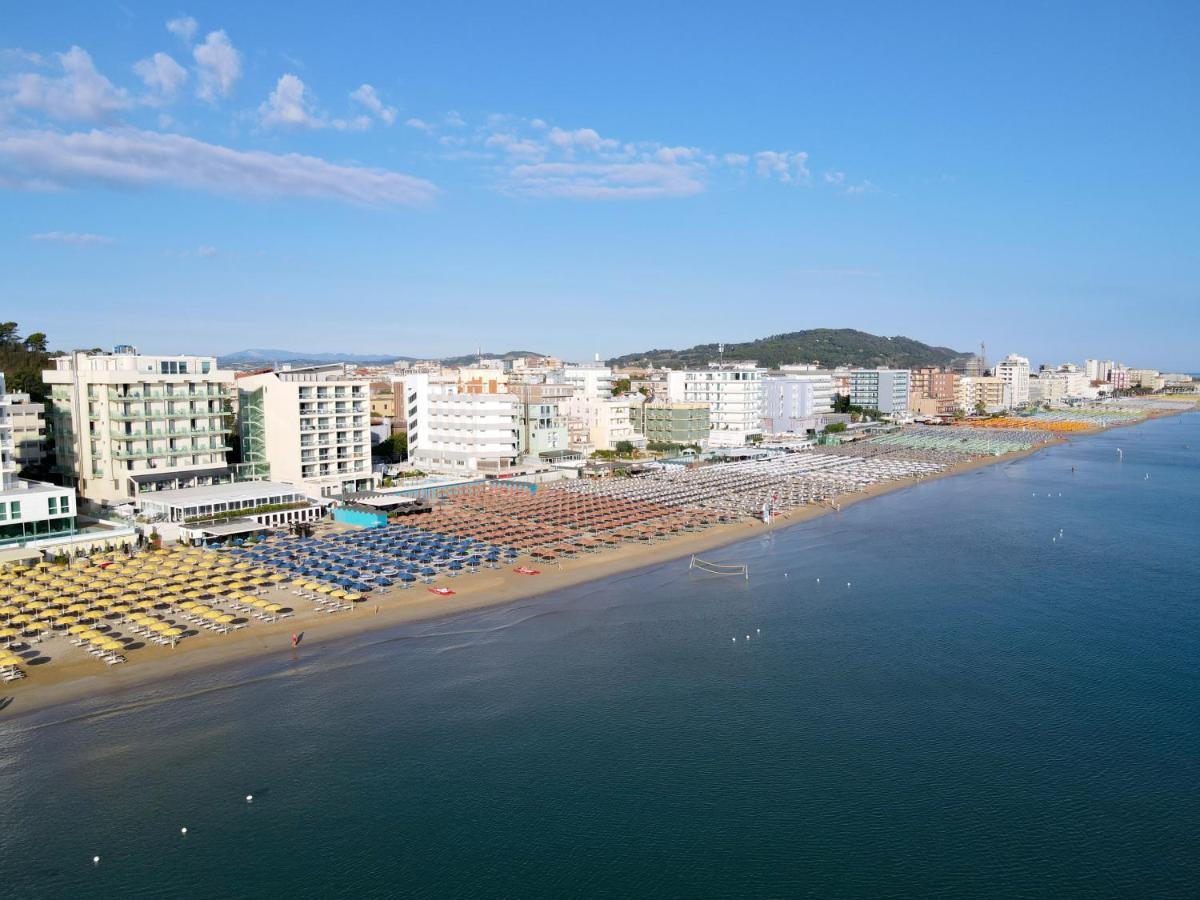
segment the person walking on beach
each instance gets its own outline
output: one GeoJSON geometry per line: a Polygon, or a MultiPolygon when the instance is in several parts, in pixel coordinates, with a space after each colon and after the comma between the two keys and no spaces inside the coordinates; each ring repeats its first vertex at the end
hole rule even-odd
{"type": "Polygon", "coordinates": [[[297,634],[293,633],[291,636],[291,644],[293,648],[297,648],[299,639],[297,634]]]}

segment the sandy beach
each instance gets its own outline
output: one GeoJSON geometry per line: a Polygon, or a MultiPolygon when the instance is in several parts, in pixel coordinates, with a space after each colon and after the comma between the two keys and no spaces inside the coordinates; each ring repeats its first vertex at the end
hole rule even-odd
{"type": "MultiPolygon", "coordinates": [[[[456,591],[453,596],[438,596],[421,585],[368,598],[351,611],[331,614],[318,612],[312,603],[279,588],[263,596],[293,609],[295,614],[270,624],[257,622],[226,635],[201,632],[182,641],[176,648],[148,646],[131,651],[125,664],[108,668],[67,643],[65,637],[56,637],[37,647],[53,658],[47,664],[28,667],[29,677],[2,689],[7,702],[0,714],[4,718],[74,700],[116,694],[174,675],[267,655],[302,653],[305,647],[366,631],[432,619],[514,601],[668,561],[680,560],[769,531],[788,527],[839,511],[830,504],[813,504],[777,516],[770,524],[754,521],[714,526],[701,532],[676,535],[669,540],[647,544],[629,544],[553,564],[536,564],[541,573],[533,576],[517,574],[511,566],[462,576],[442,583],[456,591]],[[292,634],[302,635],[299,652],[291,648],[292,634]]],[[[1027,450],[968,461],[922,479],[900,479],[836,497],[836,505],[842,508],[939,478],[951,477],[1025,457],[1066,440],[1061,438],[1027,450]]],[[[1175,414],[1167,411],[1150,417],[1175,414]]]]}

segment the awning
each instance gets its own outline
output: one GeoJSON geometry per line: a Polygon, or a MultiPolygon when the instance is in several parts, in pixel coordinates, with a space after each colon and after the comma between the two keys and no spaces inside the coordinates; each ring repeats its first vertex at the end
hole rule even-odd
{"type": "Polygon", "coordinates": [[[193,478],[202,477],[232,476],[232,470],[228,466],[202,469],[178,469],[161,472],[141,472],[128,475],[127,477],[139,485],[166,481],[189,480],[193,478]]]}
{"type": "Polygon", "coordinates": [[[201,531],[205,536],[218,537],[225,537],[233,535],[267,531],[269,527],[248,519],[236,519],[228,521],[204,526],[199,525],[193,526],[183,526],[191,530],[201,531]]]}

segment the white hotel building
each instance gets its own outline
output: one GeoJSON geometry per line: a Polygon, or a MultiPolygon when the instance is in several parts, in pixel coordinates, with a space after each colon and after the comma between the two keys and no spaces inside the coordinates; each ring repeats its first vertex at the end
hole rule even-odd
{"type": "Polygon", "coordinates": [[[76,533],[76,513],[74,493],[71,489],[17,477],[18,466],[14,456],[14,444],[10,404],[5,394],[4,376],[0,372],[0,561],[6,549],[25,545],[31,542],[59,536],[68,536],[76,533]]]}
{"type": "Polygon", "coordinates": [[[995,365],[993,375],[1011,386],[1011,406],[1016,407],[1029,403],[1030,398],[1030,363],[1028,359],[1014,354],[1010,354],[1004,359],[995,365]]]}
{"type": "Polygon", "coordinates": [[[834,385],[831,373],[811,367],[794,367],[784,366],[780,376],[769,376],[764,379],[764,401],[763,424],[764,431],[773,434],[804,434],[807,430],[821,428],[821,418],[833,412],[834,385]]]}
{"type": "Polygon", "coordinates": [[[88,500],[108,507],[132,501],[141,493],[228,482],[233,476],[225,461],[232,427],[233,372],[218,370],[214,357],[139,355],[133,347],[118,347],[111,353],[78,351],[51,359],[56,368],[43,372],[43,380],[51,389],[51,418],[55,435],[56,469],[88,500]]]}
{"type": "Polygon", "coordinates": [[[423,374],[416,374],[405,379],[409,459],[414,466],[430,472],[465,474],[501,473],[515,465],[521,454],[521,426],[522,404],[520,398],[513,394],[468,392],[468,386],[423,374]]]}
{"type": "Polygon", "coordinates": [[[374,486],[371,459],[369,382],[347,379],[341,364],[280,369],[237,378],[243,477],[299,485],[315,497],[332,498],[370,489],[374,486]]]}
{"type": "Polygon", "coordinates": [[[726,363],[711,363],[707,369],[669,372],[667,378],[667,395],[670,402],[708,403],[710,410],[710,431],[708,443],[710,447],[730,447],[743,446],[752,439],[761,438],[764,404],[763,369],[750,362],[730,362],[726,363]]]}
{"type": "Polygon", "coordinates": [[[881,367],[873,369],[854,369],[849,372],[849,396],[850,404],[868,409],[874,409],[894,417],[902,417],[908,414],[911,389],[911,372],[906,369],[890,369],[881,367]]]}

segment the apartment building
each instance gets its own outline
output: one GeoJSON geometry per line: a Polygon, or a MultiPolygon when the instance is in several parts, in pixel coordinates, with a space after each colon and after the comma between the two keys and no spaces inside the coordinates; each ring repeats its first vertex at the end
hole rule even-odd
{"type": "Polygon", "coordinates": [[[369,382],[347,378],[342,365],[320,365],[252,373],[238,377],[239,419],[243,477],[299,485],[314,496],[329,498],[371,489],[374,484],[371,466],[369,408],[369,382]]]}
{"type": "Polygon", "coordinates": [[[811,367],[784,367],[778,375],[769,375],[763,379],[764,400],[763,431],[772,434],[801,434],[823,427],[823,418],[833,412],[834,383],[830,372],[811,367]]]}
{"type": "Polygon", "coordinates": [[[473,392],[457,381],[420,373],[405,379],[409,458],[414,465],[423,470],[446,473],[500,473],[515,465],[521,453],[521,400],[513,394],[473,392]]]}
{"type": "Polygon", "coordinates": [[[19,467],[14,455],[15,446],[10,398],[5,392],[4,375],[0,372],[0,551],[49,538],[76,534],[76,512],[74,491],[70,488],[18,478],[19,467]]]}
{"type": "Polygon", "coordinates": [[[988,413],[997,412],[1010,408],[1012,404],[1012,385],[1001,378],[991,376],[969,377],[959,378],[956,390],[956,408],[965,414],[974,414],[981,409],[988,413]]]}
{"type": "Polygon", "coordinates": [[[1011,406],[1020,406],[1029,402],[1031,366],[1028,359],[1015,354],[1010,354],[996,365],[992,374],[1011,386],[1011,406]]]}
{"type": "Polygon", "coordinates": [[[617,397],[601,397],[579,396],[572,397],[566,404],[567,415],[570,423],[569,434],[575,435],[573,448],[585,451],[592,450],[616,450],[619,444],[628,442],[638,449],[645,449],[646,437],[635,427],[635,409],[639,409],[644,401],[641,395],[624,395],[617,397]]]}
{"type": "Polygon", "coordinates": [[[34,402],[28,393],[15,392],[3,395],[8,407],[12,441],[12,454],[18,470],[37,467],[43,462],[46,436],[45,411],[44,404],[34,402]]]}
{"type": "Polygon", "coordinates": [[[106,506],[126,503],[141,493],[229,482],[233,476],[226,462],[233,422],[233,372],[218,370],[215,357],[141,355],[133,347],[118,347],[111,353],[79,351],[53,358],[54,368],[43,372],[43,380],[50,388],[50,418],[55,434],[55,465],[59,473],[88,500],[106,506]]]}
{"type": "Polygon", "coordinates": [[[614,378],[610,367],[597,363],[595,364],[570,364],[563,367],[562,376],[566,383],[570,384],[575,390],[575,396],[605,398],[612,396],[612,385],[614,378]]]}
{"type": "Polygon", "coordinates": [[[878,410],[882,413],[897,417],[901,417],[908,414],[911,383],[911,373],[904,369],[892,369],[880,367],[873,369],[850,369],[849,396],[851,405],[878,410]]]}
{"type": "Polygon", "coordinates": [[[1165,387],[1166,381],[1158,370],[1146,369],[1128,369],[1130,382],[1132,386],[1154,391],[1159,390],[1165,387]]]}
{"type": "Polygon", "coordinates": [[[631,407],[635,430],[644,436],[648,444],[669,443],[684,445],[699,445],[703,450],[707,445],[711,427],[709,406],[705,403],[695,402],[648,401],[631,407]]]}
{"type": "Polygon", "coordinates": [[[711,363],[706,369],[674,371],[667,374],[667,399],[671,402],[705,403],[710,409],[709,446],[716,447],[742,446],[751,441],[761,439],[764,398],[763,378],[765,370],[750,362],[711,363]]]}

